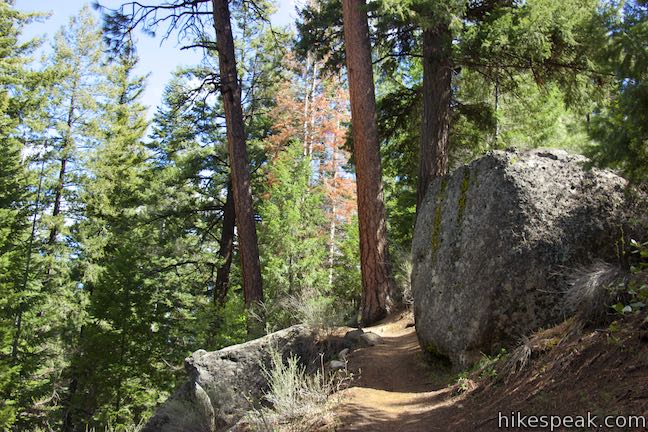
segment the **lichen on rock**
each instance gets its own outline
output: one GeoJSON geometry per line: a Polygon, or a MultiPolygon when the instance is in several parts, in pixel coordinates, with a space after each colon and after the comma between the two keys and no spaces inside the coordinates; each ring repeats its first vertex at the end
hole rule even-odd
{"type": "Polygon", "coordinates": [[[417,332],[422,349],[432,345],[440,354],[447,355],[458,368],[468,365],[485,353],[494,352],[536,329],[561,320],[561,303],[566,281],[561,275],[561,269],[590,262],[596,258],[613,258],[625,201],[626,180],[609,171],[585,168],[586,158],[557,150],[534,150],[525,152],[511,151],[495,151],[432,183],[420,208],[414,233],[412,285],[417,332]]]}

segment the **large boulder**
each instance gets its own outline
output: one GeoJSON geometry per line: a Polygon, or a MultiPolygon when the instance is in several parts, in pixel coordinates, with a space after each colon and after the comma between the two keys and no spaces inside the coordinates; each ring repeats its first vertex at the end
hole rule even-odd
{"type": "Polygon", "coordinates": [[[626,181],[609,171],[585,168],[587,159],[556,150],[536,150],[527,152],[507,151],[493,152],[434,181],[430,186],[419,212],[414,234],[412,286],[417,333],[422,349],[431,355],[448,357],[457,369],[474,363],[484,353],[491,353],[514,342],[534,330],[562,319],[562,303],[567,286],[566,269],[591,262],[595,258],[614,258],[616,244],[621,236],[620,222],[625,200],[626,181]]]}
{"type": "Polygon", "coordinates": [[[144,427],[143,432],[211,432],[225,430],[236,423],[251,407],[251,403],[258,402],[267,388],[267,380],[261,368],[270,366],[270,351],[275,350],[282,354],[284,359],[292,355],[296,356],[306,368],[319,365],[320,359],[319,353],[330,355],[349,345],[343,338],[321,340],[314,331],[303,325],[297,325],[249,342],[225,348],[215,352],[197,351],[184,361],[188,378],[156,412],[144,427]]]}

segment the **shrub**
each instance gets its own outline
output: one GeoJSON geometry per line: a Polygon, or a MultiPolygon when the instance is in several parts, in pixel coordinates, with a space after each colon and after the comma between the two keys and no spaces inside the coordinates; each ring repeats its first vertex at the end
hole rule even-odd
{"type": "Polygon", "coordinates": [[[584,324],[591,325],[603,324],[607,321],[610,310],[610,305],[617,303],[624,290],[625,280],[623,273],[618,266],[599,261],[587,267],[574,270],[569,279],[569,287],[565,299],[565,311],[567,315],[576,315],[584,324]]]}
{"type": "Polygon", "coordinates": [[[393,254],[394,268],[394,277],[397,289],[397,295],[396,301],[401,303],[405,306],[410,307],[413,305],[413,299],[411,283],[411,275],[413,267],[411,252],[396,247],[393,254]]]}
{"type": "Polygon", "coordinates": [[[264,399],[268,406],[255,410],[248,416],[249,423],[255,430],[264,431],[299,431],[308,429],[307,425],[314,422],[318,423],[330,412],[331,406],[334,402],[333,395],[344,387],[350,379],[345,370],[341,373],[330,374],[325,371],[323,364],[320,370],[313,374],[309,375],[296,356],[290,356],[285,363],[280,353],[273,349],[270,353],[271,362],[269,367],[263,366],[263,372],[267,379],[269,386],[268,390],[265,394],[264,399]]]}
{"type": "Polygon", "coordinates": [[[351,313],[350,307],[342,302],[338,301],[332,296],[320,293],[313,289],[307,289],[298,296],[292,296],[287,299],[287,308],[299,322],[305,324],[314,329],[327,329],[338,326],[343,325],[346,317],[351,313]]]}

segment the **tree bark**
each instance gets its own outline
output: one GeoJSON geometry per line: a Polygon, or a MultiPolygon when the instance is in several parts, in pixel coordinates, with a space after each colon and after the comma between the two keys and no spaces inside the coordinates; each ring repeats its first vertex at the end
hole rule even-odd
{"type": "Polygon", "coordinates": [[[381,166],[376,119],[375,96],[366,4],[364,0],[343,0],[344,33],[352,118],[354,152],[356,163],[357,196],[358,208],[363,296],[361,306],[361,321],[364,326],[377,321],[387,315],[389,296],[392,290],[392,282],[389,265],[386,259],[387,244],[386,233],[386,221],[381,174],[381,166]]]}
{"type": "Polygon", "coordinates": [[[443,22],[423,31],[423,113],[421,137],[419,174],[417,196],[417,210],[425,197],[429,183],[436,177],[443,176],[448,172],[449,140],[452,66],[452,39],[450,30],[447,22],[443,22]]]}
{"type": "Polygon", "coordinates": [[[219,255],[223,262],[217,271],[214,292],[214,301],[221,304],[225,302],[229,286],[229,278],[231,263],[232,263],[235,225],[235,215],[233,193],[231,183],[229,183],[227,191],[227,196],[225,204],[223,208],[223,217],[221,233],[221,238],[219,242],[219,255]]]}
{"type": "MultiPolygon", "coordinates": [[[[68,161],[67,156],[64,156],[61,161],[58,180],[55,190],[55,194],[54,205],[52,213],[53,219],[59,216],[61,212],[61,207],[62,195],[64,187],[67,163],[68,161]]],[[[55,221],[55,225],[51,228],[47,244],[51,246],[55,244],[58,233],[58,228],[55,221]]]]}
{"type": "Polygon", "coordinates": [[[244,296],[245,303],[249,308],[262,301],[263,297],[257,236],[252,201],[249,169],[241,99],[241,91],[238,80],[233,38],[228,0],[212,0],[214,24],[216,32],[216,44],[219,58],[220,80],[220,88],[225,112],[227,133],[227,140],[234,200],[236,224],[238,230],[239,250],[241,258],[244,296]]]}

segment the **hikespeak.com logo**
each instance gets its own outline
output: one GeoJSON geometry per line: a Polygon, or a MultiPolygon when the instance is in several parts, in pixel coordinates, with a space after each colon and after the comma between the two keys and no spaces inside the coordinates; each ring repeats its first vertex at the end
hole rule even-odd
{"type": "Polygon", "coordinates": [[[629,430],[645,430],[647,424],[646,417],[641,415],[609,416],[599,416],[588,412],[584,415],[526,415],[520,412],[514,412],[507,413],[498,412],[498,428],[503,430],[538,429],[551,432],[563,429],[568,429],[572,428],[576,429],[597,430],[615,429],[619,428],[629,430]]]}

